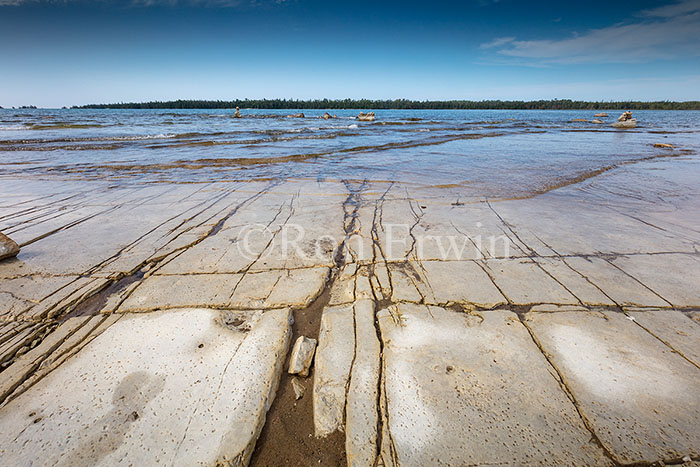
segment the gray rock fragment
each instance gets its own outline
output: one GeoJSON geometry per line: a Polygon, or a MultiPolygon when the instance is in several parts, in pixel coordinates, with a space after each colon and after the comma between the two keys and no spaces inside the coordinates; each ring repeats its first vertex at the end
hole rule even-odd
{"type": "Polygon", "coordinates": [[[290,357],[288,373],[291,374],[297,374],[304,377],[308,376],[312,361],[314,356],[316,344],[316,340],[312,338],[308,338],[304,336],[299,336],[295,343],[290,357]]]}
{"type": "Polygon", "coordinates": [[[20,248],[17,243],[2,233],[0,231],[0,260],[17,256],[20,250],[20,248]]]}
{"type": "Polygon", "coordinates": [[[301,399],[304,395],[306,389],[301,382],[299,378],[295,377],[291,380],[292,387],[294,391],[295,395],[295,399],[297,400],[301,399]]]}

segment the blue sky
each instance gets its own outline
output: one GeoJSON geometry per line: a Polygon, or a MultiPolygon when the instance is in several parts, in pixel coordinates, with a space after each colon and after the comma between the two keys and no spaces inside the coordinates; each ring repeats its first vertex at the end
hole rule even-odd
{"type": "Polygon", "coordinates": [[[49,107],[101,102],[160,100],[183,98],[211,99],[254,98],[314,98],[513,99],[567,98],[595,100],[638,99],[700,100],[700,0],[684,0],[675,2],[627,1],[554,2],[502,0],[427,1],[215,0],[0,0],[0,106],[30,105],[49,107]]]}

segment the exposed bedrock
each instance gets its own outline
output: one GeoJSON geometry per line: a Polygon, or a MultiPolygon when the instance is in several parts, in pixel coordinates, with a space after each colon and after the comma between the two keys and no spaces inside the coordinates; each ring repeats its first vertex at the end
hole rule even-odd
{"type": "Polygon", "coordinates": [[[606,465],[700,460],[697,396],[700,391],[700,209],[700,189],[686,175],[696,160],[671,157],[611,170],[527,199],[462,201],[458,188],[421,188],[389,182],[342,180],[120,185],[30,179],[0,187],[0,228],[23,246],[17,258],[0,262],[0,464],[5,465],[221,464],[244,465],[271,459],[254,451],[256,444],[282,462],[299,451],[310,461],[346,459],[350,466],[398,465],[547,464],[606,465]]]}

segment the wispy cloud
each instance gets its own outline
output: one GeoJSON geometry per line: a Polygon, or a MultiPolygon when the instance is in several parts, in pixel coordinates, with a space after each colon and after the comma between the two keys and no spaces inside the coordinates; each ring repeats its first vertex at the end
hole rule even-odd
{"type": "Polygon", "coordinates": [[[517,40],[513,38],[499,38],[481,45],[481,49],[497,49],[497,53],[502,56],[535,61],[542,63],[630,63],[700,55],[700,6],[700,0],[686,0],[678,3],[640,12],[636,20],[591,30],[579,35],[574,34],[570,38],[537,40],[517,40]]]}
{"type": "Polygon", "coordinates": [[[640,16],[669,18],[694,13],[700,12],[700,0],[686,0],[681,2],[641,11],[640,16]]]}
{"type": "Polygon", "coordinates": [[[514,37],[501,37],[493,40],[489,42],[481,44],[480,48],[484,49],[488,49],[500,47],[504,46],[504,45],[512,43],[516,38],[514,37]]]}

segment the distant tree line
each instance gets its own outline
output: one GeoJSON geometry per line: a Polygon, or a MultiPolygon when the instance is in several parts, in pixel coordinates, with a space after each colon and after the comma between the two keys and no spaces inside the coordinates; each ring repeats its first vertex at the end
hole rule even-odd
{"type": "Polygon", "coordinates": [[[700,110],[700,101],[675,102],[671,101],[658,101],[648,102],[638,101],[592,102],[563,99],[528,101],[513,101],[491,100],[474,101],[462,100],[434,101],[417,101],[404,99],[388,100],[351,99],[337,100],[322,99],[312,100],[278,99],[244,99],[227,101],[194,100],[158,101],[135,103],[93,104],[72,107],[82,109],[232,109],[237,107],[255,109],[417,109],[472,110],[500,109],[519,110],[700,110]]]}

